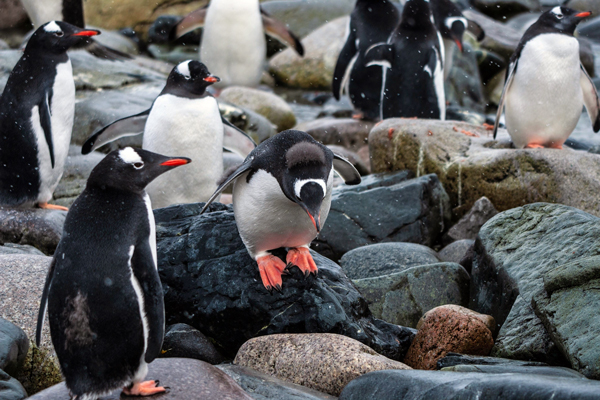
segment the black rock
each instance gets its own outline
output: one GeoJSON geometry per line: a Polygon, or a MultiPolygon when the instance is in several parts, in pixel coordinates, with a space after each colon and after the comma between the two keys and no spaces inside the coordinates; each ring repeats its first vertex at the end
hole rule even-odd
{"type": "Polygon", "coordinates": [[[497,365],[459,365],[443,368],[443,371],[458,372],[472,372],[492,374],[497,374],[514,373],[526,375],[539,375],[561,377],[586,380],[587,378],[583,375],[569,368],[548,366],[517,366],[509,364],[499,364],[497,365]]]}
{"type": "Polygon", "coordinates": [[[47,255],[52,255],[61,238],[66,212],[64,211],[36,209],[15,209],[0,207],[0,244],[9,243],[32,245],[47,255]]]}
{"type": "Polygon", "coordinates": [[[337,264],[315,253],[313,257],[319,268],[318,276],[305,278],[298,268],[292,268],[289,275],[284,275],[282,292],[269,293],[262,284],[256,262],[250,258],[239,236],[231,207],[213,203],[207,214],[199,215],[203,204],[188,204],[155,210],[157,226],[158,266],[165,294],[167,323],[186,323],[201,331],[214,342],[224,355],[233,357],[244,342],[253,337],[278,333],[302,333],[325,332],[345,335],[365,343],[376,351],[392,359],[402,360],[414,336],[414,330],[385,323],[372,317],[366,302],[337,264]]]}
{"type": "Polygon", "coordinates": [[[148,30],[148,43],[178,45],[184,44],[191,45],[199,45],[201,38],[201,33],[197,30],[187,33],[178,39],[173,41],[170,35],[173,28],[181,21],[182,17],[173,15],[161,15],[154,21],[148,30]]]}
{"type": "Polygon", "coordinates": [[[216,349],[212,342],[208,339],[198,330],[186,324],[179,323],[169,326],[166,331],[163,343],[161,357],[166,358],[177,357],[197,359],[215,365],[223,362],[225,359],[216,349]]]}
{"type": "Polygon", "coordinates": [[[460,354],[451,352],[444,357],[437,361],[436,369],[440,369],[460,365],[501,365],[508,364],[512,366],[530,366],[534,367],[547,366],[547,363],[532,361],[524,361],[493,357],[479,356],[460,354]]]}
{"type": "Polygon", "coordinates": [[[0,400],[19,400],[27,398],[27,394],[25,390],[19,381],[14,378],[10,377],[5,371],[0,370],[0,400]]]}
{"type": "Polygon", "coordinates": [[[0,317],[0,370],[3,370],[10,374],[14,375],[22,366],[25,360],[29,347],[29,341],[22,329],[10,322],[0,317]]]}

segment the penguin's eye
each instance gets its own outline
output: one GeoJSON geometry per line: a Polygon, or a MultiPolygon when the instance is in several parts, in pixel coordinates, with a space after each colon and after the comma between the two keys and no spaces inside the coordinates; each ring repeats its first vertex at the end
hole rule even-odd
{"type": "Polygon", "coordinates": [[[139,169],[143,168],[144,164],[143,162],[137,162],[133,164],[133,165],[135,169],[139,169]]]}
{"type": "Polygon", "coordinates": [[[62,37],[64,36],[64,32],[60,31],[53,33],[56,34],[54,35],[58,37],[62,37]]]}

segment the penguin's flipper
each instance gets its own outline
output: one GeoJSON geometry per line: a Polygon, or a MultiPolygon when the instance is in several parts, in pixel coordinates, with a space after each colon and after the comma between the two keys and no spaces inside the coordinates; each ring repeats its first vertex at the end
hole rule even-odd
{"type": "Polygon", "coordinates": [[[376,65],[391,68],[393,63],[395,51],[393,46],[389,44],[385,43],[380,43],[372,46],[366,51],[365,56],[365,64],[367,67],[376,65]]]}
{"type": "Polygon", "coordinates": [[[332,87],[333,96],[339,101],[344,91],[346,90],[347,83],[349,79],[352,68],[356,59],[357,50],[356,43],[356,33],[350,22],[345,43],[338,58],[334,72],[332,87]]]}
{"type": "Polygon", "coordinates": [[[134,58],[130,55],[120,51],[103,45],[97,42],[92,40],[85,48],[88,52],[98,58],[103,59],[114,61],[120,61],[134,58]]]}
{"type": "Polygon", "coordinates": [[[56,258],[54,256],[49,267],[47,275],[42,294],[38,316],[36,331],[36,346],[40,347],[39,346],[41,342],[42,331],[47,308],[49,288],[52,280],[55,266],[56,262],[56,258]]]}
{"type": "Polygon", "coordinates": [[[208,5],[192,12],[186,16],[178,23],[173,27],[171,31],[169,36],[172,41],[196,29],[201,28],[204,26],[206,16],[208,9],[208,5]]]}
{"type": "Polygon", "coordinates": [[[361,183],[361,178],[360,174],[353,165],[352,163],[345,158],[339,155],[334,153],[333,166],[334,170],[338,175],[344,179],[345,184],[350,185],[355,185],[361,183]]]}
{"type": "Polygon", "coordinates": [[[301,43],[299,38],[290,31],[287,28],[283,23],[275,19],[270,16],[261,8],[261,13],[262,17],[263,27],[265,31],[268,35],[273,37],[283,43],[287,43],[287,45],[293,47],[300,56],[304,56],[304,49],[301,43]]]}
{"type": "Polygon", "coordinates": [[[583,91],[584,104],[592,124],[594,132],[600,131],[600,102],[597,90],[592,80],[585,69],[583,65],[581,65],[580,83],[583,91]]]}
{"type": "Polygon", "coordinates": [[[498,107],[497,113],[494,126],[493,133],[493,138],[496,138],[501,116],[502,116],[503,111],[507,93],[510,88],[516,72],[518,60],[513,61],[515,62],[511,62],[508,68],[506,81],[503,89],[498,107]]]}
{"type": "Polygon", "coordinates": [[[222,116],[224,130],[223,141],[223,148],[239,155],[245,158],[256,146],[254,140],[243,131],[234,125],[222,116]]]}
{"type": "Polygon", "coordinates": [[[249,156],[230,176],[226,178],[226,180],[221,183],[211,197],[207,201],[205,205],[199,214],[203,214],[210,204],[220,195],[223,190],[237,178],[244,173],[252,169],[252,164],[253,158],[252,160],[249,156]]]}
{"type": "Polygon", "coordinates": [[[53,93],[52,88],[48,88],[45,92],[42,101],[39,105],[39,112],[40,124],[44,133],[45,138],[48,146],[49,152],[52,168],[54,168],[55,162],[52,134],[51,113],[51,105],[53,93]]]}
{"type": "Polygon", "coordinates": [[[468,22],[467,30],[473,34],[476,38],[478,42],[481,42],[485,37],[485,32],[481,26],[476,22],[471,20],[467,20],[468,22]]]}
{"type": "Polygon", "coordinates": [[[82,147],[82,154],[87,154],[106,144],[122,137],[133,136],[143,133],[148,116],[151,110],[151,108],[138,114],[120,119],[102,128],[90,136],[86,141],[82,147]]]}

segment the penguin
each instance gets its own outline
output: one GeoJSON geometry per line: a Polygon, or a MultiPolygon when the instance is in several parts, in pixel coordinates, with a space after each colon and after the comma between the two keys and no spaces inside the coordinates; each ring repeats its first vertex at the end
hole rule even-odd
{"type": "Polygon", "coordinates": [[[188,203],[208,200],[217,187],[223,172],[223,147],[245,158],[256,146],[252,139],[221,116],[217,101],[206,89],[211,85],[218,82],[219,78],[211,74],[204,64],[197,61],[187,60],[173,68],[162,91],[152,104],[151,108],[139,114],[119,120],[101,129],[90,137],[82,147],[82,153],[86,154],[109,142],[124,136],[143,133],[143,148],[150,151],[172,152],[192,158],[197,161],[189,167],[155,179],[147,188],[154,207],[160,208],[179,203],[188,203]]]}
{"type": "Polygon", "coordinates": [[[443,73],[444,63],[444,56],[442,39],[434,24],[428,0],[408,0],[404,7],[401,21],[387,43],[377,44],[371,47],[366,53],[365,60],[367,66],[377,65],[383,67],[384,73],[383,83],[381,87],[381,95],[380,118],[404,117],[409,118],[413,117],[445,120],[445,98],[443,73]]]}
{"type": "Polygon", "coordinates": [[[86,42],[90,37],[101,33],[96,30],[84,30],[62,21],[52,21],[43,25],[31,36],[23,55],[12,71],[0,100],[0,184],[0,205],[29,207],[37,204],[41,208],[66,210],[66,208],[48,204],[62,175],[69,148],[74,118],[75,90],[71,63],[66,51],[71,47],[86,42]]]}
{"type": "Polygon", "coordinates": [[[365,53],[374,44],[387,42],[400,21],[400,13],[395,5],[389,0],[357,0],[355,7],[350,16],[349,25],[347,29],[345,43],[340,53],[335,67],[332,85],[332,92],[338,101],[344,93],[348,95],[353,105],[356,119],[375,120],[380,119],[380,106],[383,68],[377,65],[367,66],[365,62],[365,53]]]}
{"type": "Polygon", "coordinates": [[[298,38],[286,28],[284,24],[274,19],[261,9],[258,0],[211,0],[207,6],[191,13],[181,20],[173,29],[171,37],[174,40],[195,29],[204,27],[200,48],[200,61],[207,65],[209,69],[216,72],[221,78],[221,82],[214,86],[219,89],[234,85],[254,87],[260,83],[266,60],[266,41],[263,31],[294,48],[299,55],[304,55],[304,49],[298,38]]]}
{"type": "Polygon", "coordinates": [[[233,183],[233,206],[236,223],[243,242],[250,256],[257,261],[262,282],[267,290],[281,290],[282,282],[281,275],[287,267],[282,260],[271,254],[271,250],[283,247],[288,248],[286,260],[288,264],[296,265],[306,276],[317,273],[317,267],[309,252],[309,245],[324,225],[330,209],[334,169],[350,186],[361,182],[361,176],[351,163],[318,142],[305,132],[294,130],[286,130],[261,143],[245,160],[219,187],[203,208],[202,213],[229,184],[233,183]]]}
{"type": "Polygon", "coordinates": [[[576,27],[583,19],[591,15],[591,12],[579,12],[565,7],[557,6],[542,14],[539,18],[525,33],[510,60],[505,83],[498,108],[494,131],[494,138],[496,137],[501,115],[505,107],[506,127],[516,148],[540,148],[547,147],[560,149],[575,128],[585,105],[595,133],[600,130],[600,101],[594,84],[580,61],[578,40],[573,36],[576,27]]]}
{"type": "Polygon", "coordinates": [[[178,166],[187,164],[191,160],[181,157],[173,158],[129,147],[111,152],[92,170],[85,189],[75,202],[66,217],[63,235],[52,260],[44,286],[37,324],[36,342],[39,347],[46,310],[49,318],[51,337],[67,387],[76,399],[92,400],[121,388],[126,395],[150,395],[166,391],[155,381],[142,382],[147,373],[147,365],[159,355],[164,335],[165,319],[163,292],[157,269],[155,222],[150,201],[144,189],[156,177],[178,166]]]}
{"type": "MultiPolygon", "coordinates": [[[[84,29],[85,25],[83,6],[83,0],[21,0],[22,4],[35,28],[37,28],[47,22],[54,20],[63,21],[84,29]]],[[[130,55],[103,45],[93,40],[90,40],[76,47],[83,47],[90,53],[96,57],[111,60],[115,60],[132,59],[130,55]]]]}

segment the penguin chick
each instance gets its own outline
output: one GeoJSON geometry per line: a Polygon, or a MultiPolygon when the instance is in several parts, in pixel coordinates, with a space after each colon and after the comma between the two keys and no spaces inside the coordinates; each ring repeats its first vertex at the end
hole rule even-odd
{"type": "Polygon", "coordinates": [[[241,166],[222,184],[208,201],[202,211],[233,181],[233,205],[236,224],[243,242],[252,258],[256,259],[263,284],[268,290],[281,290],[282,280],[281,276],[287,265],[269,251],[282,247],[288,248],[286,260],[288,264],[295,265],[306,275],[317,272],[317,267],[309,252],[309,245],[324,225],[330,208],[334,169],[349,184],[358,184],[361,180],[360,175],[350,162],[316,141],[304,131],[286,130],[263,142],[249,155],[241,166]]]}
{"type": "Polygon", "coordinates": [[[153,179],[175,167],[189,163],[188,158],[172,158],[129,147],[109,154],[92,170],[85,189],[73,205],[65,220],[64,233],[51,263],[44,287],[38,318],[36,342],[39,346],[46,308],[48,312],[52,341],[68,388],[76,399],[92,400],[120,388],[128,395],[150,395],[166,391],[154,381],[142,382],[147,373],[147,365],[159,355],[163,341],[165,320],[162,288],[157,270],[155,223],[149,198],[144,189],[153,179]]]}

